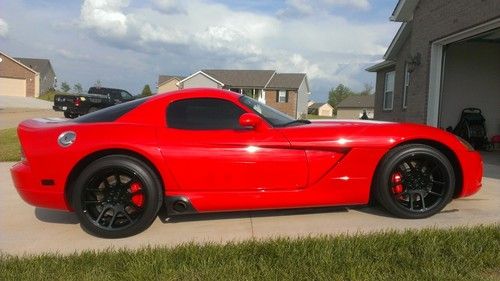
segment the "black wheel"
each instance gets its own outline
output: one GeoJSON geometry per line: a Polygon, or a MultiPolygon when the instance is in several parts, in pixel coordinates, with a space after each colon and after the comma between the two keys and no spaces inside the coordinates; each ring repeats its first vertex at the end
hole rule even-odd
{"type": "Polygon", "coordinates": [[[99,110],[99,108],[94,107],[90,107],[87,112],[87,113],[91,113],[99,110]]]}
{"type": "Polygon", "coordinates": [[[77,116],[78,115],[74,114],[64,111],[64,117],[66,118],[73,119],[77,117],[77,116]]]}
{"type": "Polygon", "coordinates": [[[162,189],[159,179],[149,166],[133,157],[122,155],[111,155],[96,160],[84,169],[76,181],[71,196],[73,207],[83,228],[93,235],[105,238],[116,238],[132,236],[143,231],[149,227],[156,217],[162,202],[162,189]]]}
{"type": "Polygon", "coordinates": [[[455,176],[453,168],[448,158],[439,151],[429,146],[417,144],[411,144],[395,148],[388,153],[382,161],[377,173],[376,177],[375,195],[378,202],[391,213],[399,217],[406,218],[423,218],[431,216],[439,212],[451,201],[455,187],[455,176]]]}

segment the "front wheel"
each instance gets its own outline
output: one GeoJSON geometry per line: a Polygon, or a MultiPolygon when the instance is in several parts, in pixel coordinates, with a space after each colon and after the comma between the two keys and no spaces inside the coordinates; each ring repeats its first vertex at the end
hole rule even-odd
{"type": "Polygon", "coordinates": [[[162,189],[159,179],[149,166],[135,158],[123,155],[111,155],[96,160],[84,169],[76,181],[71,196],[73,207],[82,227],[92,235],[105,238],[118,238],[131,236],[140,233],[149,227],[156,217],[162,202],[162,189]]]}
{"type": "Polygon", "coordinates": [[[439,212],[451,201],[455,188],[455,174],[452,166],[448,158],[435,148],[426,145],[416,144],[410,144],[395,148],[388,153],[382,161],[376,176],[375,195],[378,202],[391,213],[399,217],[406,218],[423,218],[431,216],[439,212]]]}

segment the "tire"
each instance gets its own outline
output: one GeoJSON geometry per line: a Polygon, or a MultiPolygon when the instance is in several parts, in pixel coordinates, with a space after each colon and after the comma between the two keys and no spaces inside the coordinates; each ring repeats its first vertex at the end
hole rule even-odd
{"type": "Polygon", "coordinates": [[[152,224],[157,215],[163,201],[161,183],[153,170],[147,165],[138,159],[124,155],[111,155],[95,160],[85,168],[75,182],[74,188],[71,192],[71,199],[72,205],[83,229],[93,235],[104,238],[119,238],[132,236],[145,230],[152,224]]]}
{"type": "Polygon", "coordinates": [[[394,148],[385,156],[381,162],[377,171],[375,182],[375,190],[374,194],[378,203],[382,205],[386,210],[397,217],[413,219],[425,218],[433,215],[441,211],[451,200],[454,194],[456,178],[453,168],[447,157],[435,148],[426,145],[418,144],[410,144],[394,148]]]}
{"type": "Polygon", "coordinates": [[[64,111],[64,117],[69,119],[73,119],[77,117],[77,115],[75,114],[70,113],[66,111],[64,111]]]}

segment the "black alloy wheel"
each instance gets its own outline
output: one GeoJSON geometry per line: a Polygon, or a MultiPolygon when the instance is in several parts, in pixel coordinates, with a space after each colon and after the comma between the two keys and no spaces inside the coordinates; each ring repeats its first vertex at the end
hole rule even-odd
{"type": "Polygon", "coordinates": [[[135,158],[122,155],[113,155],[97,159],[85,168],[76,182],[72,195],[73,206],[83,228],[93,235],[106,238],[117,238],[130,236],[143,231],[153,222],[161,205],[162,191],[161,185],[157,177],[150,167],[135,158]]]}
{"type": "Polygon", "coordinates": [[[391,213],[399,217],[408,218],[424,218],[435,214],[440,211],[451,201],[455,188],[455,174],[452,165],[446,156],[434,148],[429,146],[418,144],[411,144],[398,147],[392,150],[385,156],[377,173],[377,183],[375,195],[378,202],[391,213]]]}

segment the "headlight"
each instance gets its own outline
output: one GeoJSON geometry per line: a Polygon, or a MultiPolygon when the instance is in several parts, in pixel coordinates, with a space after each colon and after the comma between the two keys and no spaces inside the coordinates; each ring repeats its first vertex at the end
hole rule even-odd
{"type": "Polygon", "coordinates": [[[459,136],[457,136],[455,135],[458,140],[468,149],[466,150],[473,151],[475,150],[473,146],[467,141],[459,136]]]}

